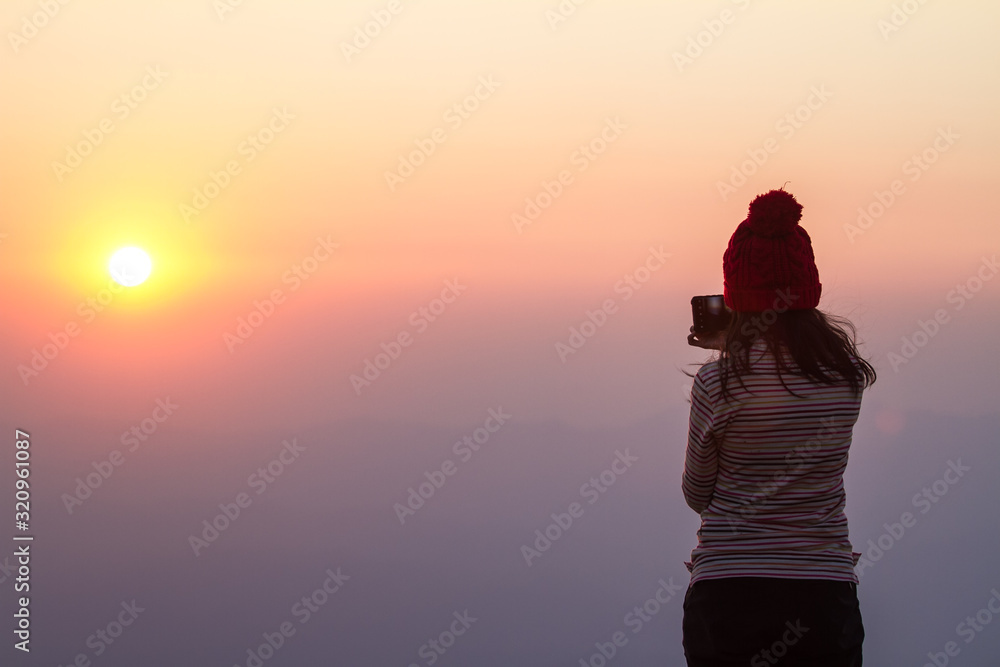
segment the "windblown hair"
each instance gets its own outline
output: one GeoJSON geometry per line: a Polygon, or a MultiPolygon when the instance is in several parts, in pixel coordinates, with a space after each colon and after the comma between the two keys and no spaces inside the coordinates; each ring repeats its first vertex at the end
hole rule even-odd
{"type": "Polygon", "coordinates": [[[735,311],[726,332],[723,347],[718,358],[722,399],[730,397],[729,382],[734,376],[745,389],[743,376],[751,372],[751,347],[761,336],[776,360],[779,379],[787,391],[798,397],[785,383],[782,373],[809,378],[820,384],[839,384],[846,380],[855,396],[875,382],[876,372],[872,365],[861,357],[856,346],[856,330],[850,320],[827,314],[813,308],[758,312],[735,311]],[[781,351],[782,347],[789,352],[793,363],[789,365],[781,351]]]}

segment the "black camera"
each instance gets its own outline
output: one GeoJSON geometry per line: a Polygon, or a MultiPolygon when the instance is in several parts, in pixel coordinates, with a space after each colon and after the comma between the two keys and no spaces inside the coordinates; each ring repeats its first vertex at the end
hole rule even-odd
{"type": "Polygon", "coordinates": [[[694,333],[712,333],[724,331],[729,325],[732,318],[732,310],[726,306],[723,295],[693,296],[691,301],[693,316],[694,333]]]}

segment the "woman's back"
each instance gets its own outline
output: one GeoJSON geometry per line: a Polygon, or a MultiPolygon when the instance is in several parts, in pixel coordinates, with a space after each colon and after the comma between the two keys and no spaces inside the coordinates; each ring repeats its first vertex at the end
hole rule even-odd
{"type": "MultiPolygon", "coordinates": [[[[843,480],[854,426],[860,410],[860,393],[855,395],[848,383],[824,384],[783,370],[779,375],[777,363],[761,337],[750,350],[751,372],[729,380],[729,396],[722,398],[719,361],[708,362],[696,375],[693,389],[688,449],[682,486],[688,504],[702,515],[702,526],[689,568],[693,580],[734,576],[835,579],[856,582],[855,559],[848,537],[843,480]]],[[[784,352],[786,364],[795,369],[789,354],[784,352]]]]}

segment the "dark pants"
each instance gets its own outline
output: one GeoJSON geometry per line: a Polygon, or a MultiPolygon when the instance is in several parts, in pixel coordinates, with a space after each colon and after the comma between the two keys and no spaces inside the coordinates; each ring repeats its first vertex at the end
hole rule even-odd
{"type": "Polygon", "coordinates": [[[683,602],[683,645],[688,667],[789,667],[798,666],[821,667],[861,667],[864,631],[857,594],[857,584],[842,581],[753,577],[732,577],[699,581],[689,586],[683,602]]]}

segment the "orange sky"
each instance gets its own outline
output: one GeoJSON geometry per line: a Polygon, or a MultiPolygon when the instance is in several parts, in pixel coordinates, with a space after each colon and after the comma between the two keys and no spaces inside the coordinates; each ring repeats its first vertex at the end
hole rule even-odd
{"type": "MultiPolygon", "coordinates": [[[[207,1],[140,3],[105,0],[65,6],[29,39],[9,38],[0,81],[12,104],[3,105],[2,293],[8,320],[4,358],[9,388],[23,410],[66,398],[70,385],[95,382],[127,403],[145,382],[128,375],[137,368],[198,392],[203,373],[256,374],[273,364],[324,368],[337,412],[420,414],[428,406],[387,398],[407,385],[386,382],[367,403],[356,398],[347,379],[450,277],[472,285],[449,315],[394,371],[403,383],[464,354],[503,373],[537,372],[536,386],[562,386],[570,372],[598,377],[602,357],[640,355],[661,375],[697,356],[683,345],[691,294],[721,291],[721,252],[753,195],[786,182],[805,207],[803,225],[813,237],[827,308],[860,317],[873,355],[886,355],[1000,244],[992,191],[1000,137],[993,28],[999,10],[989,3],[925,4],[894,32],[884,28],[893,10],[878,3],[670,3],[650,2],[586,3],[564,21],[552,19],[553,2],[403,4],[389,20],[381,9],[319,2],[251,3],[220,13],[207,1]],[[106,258],[123,244],[145,246],[157,267],[148,283],[116,299],[37,383],[26,388],[15,371],[50,334],[81,318],[78,305],[107,286],[106,258]],[[558,338],[640,261],[651,244],[673,253],[668,265],[602,335],[600,350],[541,372],[558,338]],[[283,286],[282,275],[311,252],[321,236],[340,245],[335,257],[292,294],[263,334],[232,356],[223,341],[256,300],[283,286]],[[858,207],[878,211],[896,182],[892,204],[866,228],[858,227],[858,207]],[[526,224],[531,201],[544,201],[563,177],[554,202],[526,224]],[[386,24],[367,43],[355,32],[380,16],[386,24]],[[412,175],[388,179],[421,146],[412,175]]],[[[656,411],[655,376],[647,376],[627,401],[598,400],[601,412],[581,411],[548,390],[527,402],[539,417],[617,421],[656,411]]],[[[992,284],[949,332],[940,362],[957,352],[955,341],[995,322],[996,287],[992,284]]],[[[5,4],[4,25],[22,36],[34,3],[5,4]]],[[[456,367],[438,389],[463,401],[470,376],[456,367]]]]}

